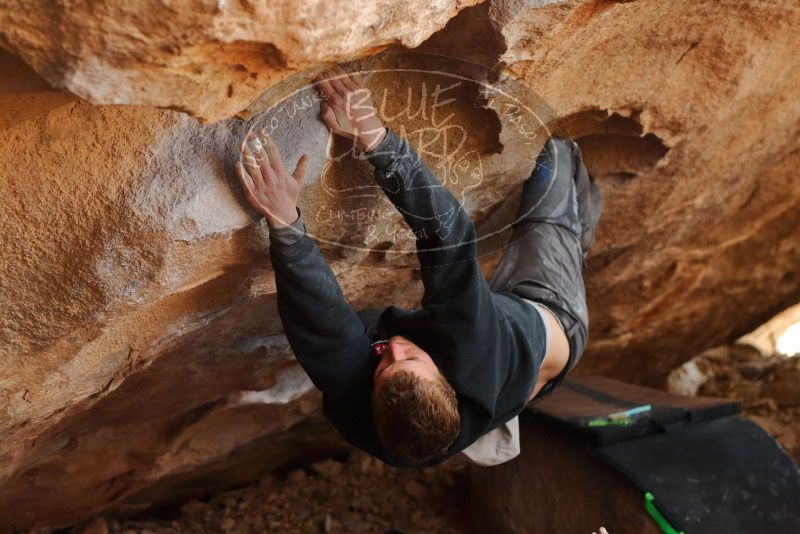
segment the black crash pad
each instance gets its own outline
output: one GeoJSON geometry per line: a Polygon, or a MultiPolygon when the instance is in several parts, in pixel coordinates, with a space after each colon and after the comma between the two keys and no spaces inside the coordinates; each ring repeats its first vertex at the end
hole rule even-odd
{"type": "Polygon", "coordinates": [[[791,459],[770,436],[754,423],[741,417],[725,417],[695,424],[688,424],[676,429],[596,448],[597,454],[626,475],[643,491],[650,491],[655,497],[655,504],[676,530],[687,533],[720,534],[739,533],[800,534],[800,471],[791,459]]]}
{"type": "Polygon", "coordinates": [[[751,421],[735,416],[740,407],[738,402],[707,397],[688,397],[596,376],[579,376],[564,381],[561,388],[529,407],[531,415],[569,430],[586,443],[590,451],[627,476],[642,492],[652,494],[655,508],[674,530],[664,527],[666,532],[683,532],[687,534],[716,534],[743,533],[800,534],[800,471],[791,459],[771,437],[751,421]],[[618,414],[632,409],[634,414],[621,421],[618,414]]]}

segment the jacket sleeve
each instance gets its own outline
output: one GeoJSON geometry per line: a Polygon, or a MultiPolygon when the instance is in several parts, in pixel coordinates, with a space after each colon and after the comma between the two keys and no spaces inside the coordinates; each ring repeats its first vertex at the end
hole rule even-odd
{"type": "Polygon", "coordinates": [[[362,382],[364,373],[369,374],[369,341],[361,321],[345,299],[334,273],[319,251],[314,241],[307,233],[298,208],[298,220],[289,227],[270,229],[270,255],[275,273],[278,310],[286,336],[296,357],[314,384],[328,400],[344,397],[351,385],[362,382]]]}
{"type": "MultiPolygon", "coordinates": [[[[416,237],[417,254],[421,267],[421,276],[425,290],[421,306],[430,311],[442,311],[446,309],[452,314],[456,300],[470,307],[488,302],[490,290],[477,262],[477,236],[475,226],[458,201],[430,171],[410,144],[391,129],[387,127],[387,134],[377,147],[363,155],[373,164],[375,180],[402,215],[416,237]]],[[[462,309],[460,313],[471,314],[475,309],[462,309]]]]}

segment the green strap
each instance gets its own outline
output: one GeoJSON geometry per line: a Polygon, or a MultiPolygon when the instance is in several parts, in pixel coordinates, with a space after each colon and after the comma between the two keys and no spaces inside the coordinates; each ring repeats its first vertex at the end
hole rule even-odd
{"type": "Polygon", "coordinates": [[[648,491],[644,495],[645,499],[644,503],[646,509],[650,515],[659,526],[665,534],[683,534],[683,531],[677,531],[662,515],[655,505],[654,500],[654,495],[648,491]]]}
{"type": "Polygon", "coordinates": [[[634,422],[632,418],[628,417],[626,418],[614,419],[602,418],[598,418],[590,420],[585,424],[590,427],[620,426],[628,427],[632,426],[634,422]]]}

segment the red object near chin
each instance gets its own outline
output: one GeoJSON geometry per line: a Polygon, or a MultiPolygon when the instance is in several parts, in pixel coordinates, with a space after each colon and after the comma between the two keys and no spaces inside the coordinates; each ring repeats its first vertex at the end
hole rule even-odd
{"type": "Polygon", "coordinates": [[[379,357],[383,354],[382,353],[388,349],[388,340],[375,341],[371,346],[374,354],[379,357]]]}

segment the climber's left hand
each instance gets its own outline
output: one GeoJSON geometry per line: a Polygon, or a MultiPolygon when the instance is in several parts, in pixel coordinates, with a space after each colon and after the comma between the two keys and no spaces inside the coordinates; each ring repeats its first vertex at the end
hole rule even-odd
{"type": "Polygon", "coordinates": [[[294,172],[290,174],[283,164],[278,149],[270,135],[263,129],[257,134],[249,133],[240,148],[241,160],[235,164],[235,170],[242,184],[245,196],[252,206],[267,219],[268,224],[273,228],[287,226],[297,220],[298,216],[296,209],[298,197],[303,184],[308,156],[304,153],[298,161],[294,172]]]}

